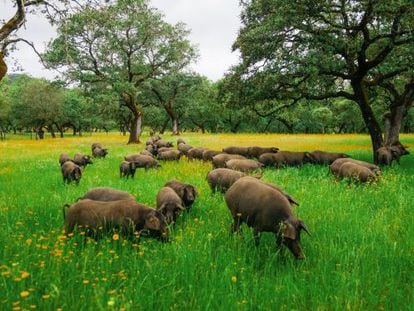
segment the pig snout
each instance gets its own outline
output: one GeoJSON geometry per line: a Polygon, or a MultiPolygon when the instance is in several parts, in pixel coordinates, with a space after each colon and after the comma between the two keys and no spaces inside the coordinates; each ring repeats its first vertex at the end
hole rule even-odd
{"type": "Polygon", "coordinates": [[[292,253],[295,257],[297,259],[298,259],[302,260],[306,258],[303,252],[302,247],[299,240],[294,240],[287,238],[283,242],[292,253]]]}

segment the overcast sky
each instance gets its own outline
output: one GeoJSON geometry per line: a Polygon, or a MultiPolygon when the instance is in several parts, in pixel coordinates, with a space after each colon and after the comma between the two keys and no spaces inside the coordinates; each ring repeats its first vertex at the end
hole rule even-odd
{"type": "MultiPolygon", "coordinates": [[[[231,46],[237,35],[240,25],[240,9],[238,5],[239,0],[151,0],[152,6],[157,8],[165,14],[166,21],[170,23],[183,22],[191,29],[190,40],[198,46],[200,56],[198,62],[192,67],[195,71],[213,80],[221,78],[226,70],[238,61],[238,54],[231,51],[231,46]]],[[[34,42],[38,50],[43,50],[48,42],[55,34],[45,19],[31,16],[23,29],[19,30],[19,36],[34,42]]],[[[52,80],[56,73],[45,70],[32,50],[21,43],[18,47],[18,51],[11,53],[12,57],[17,60],[22,70],[36,77],[45,77],[52,80]]],[[[14,9],[10,6],[11,0],[0,0],[0,20],[9,19],[14,13],[14,9]]],[[[9,73],[16,72],[17,67],[12,58],[8,57],[9,73]]]]}

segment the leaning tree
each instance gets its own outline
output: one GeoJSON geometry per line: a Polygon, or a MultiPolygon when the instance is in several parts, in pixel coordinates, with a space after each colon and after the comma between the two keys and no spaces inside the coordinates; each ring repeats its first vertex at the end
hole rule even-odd
{"type": "Polygon", "coordinates": [[[14,6],[15,10],[14,15],[9,18],[2,24],[0,24],[0,82],[9,70],[4,59],[9,49],[19,42],[23,42],[31,46],[38,55],[38,53],[32,42],[29,41],[16,35],[16,32],[25,24],[28,13],[39,13],[41,8],[41,13],[52,21],[56,15],[61,12],[58,6],[62,7],[68,0],[15,0],[11,1],[7,1],[9,6],[14,6]]]}
{"type": "Polygon", "coordinates": [[[44,59],[51,67],[61,70],[69,80],[85,85],[97,83],[105,85],[107,89],[118,94],[123,106],[129,110],[131,114],[130,134],[128,143],[139,143],[143,113],[142,106],[137,100],[142,85],[149,79],[164,76],[170,72],[179,70],[189,64],[196,56],[195,50],[186,37],[189,32],[182,23],[171,25],[164,21],[162,14],[150,6],[148,0],[118,0],[96,6],[87,6],[77,13],[70,15],[59,23],[58,32],[58,37],[50,43],[44,59]]]}
{"type": "MultiPolygon", "coordinates": [[[[286,98],[321,100],[340,97],[349,99],[358,105],[371,138],[375,162],[376,150],[384,144],[380,123],[373,109],[374,100],[371,90],[387,83],[392,83],[398,77],[412,70],[413,53],[410,47],[414,41],[413,21],[414,17],[414,2],[410,0],[389,1],[385,0],[297,0],[293,1],[273,0],[242,0],[242,27],[233,48],[240,50],[242,58],[243,79],[254,79],[257,75],[266,76],[270,82],[267,94],[271,98],[283,94],[286,98]]],[[[407,83],[407,88],[413,84],[407,83]]]]}

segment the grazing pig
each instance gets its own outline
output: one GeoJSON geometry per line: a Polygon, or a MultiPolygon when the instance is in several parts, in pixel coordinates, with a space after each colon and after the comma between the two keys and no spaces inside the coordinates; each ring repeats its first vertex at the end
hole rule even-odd
{"type": "Polygon", "coordinates": [[[252,147],[248,147],[248,156],[251,157],[259,158],[259,156],[265,153],[277,153],[279,150],[279,148],[273,147],[266,148],[254,146],[252,147]]]}
{"type": "Polygon", "coordinates": [[[175,150],[168,150],[163,152],[159,152],[158,154],[158,158],[159,160],[174,161],[179,161],[179,160],[182,155],[181,151],[177,150],[173,149],[175,150]]]}
{"type": "Polygon", "coordinates": [[[377,180],[377,176],[369,169],[361,165],[355,163],[349,162],[345,162],[340,168],[337,176],[340,178],[347,178],[351,180],[356,180],[364,183],[366,182],[373,181],[377,180]]]}
{"type": "Polygon", "coordinates": [[[168,239],[168,228],[164,216],[158,211],[138,203],[130,199],[126,200],[109,201],[109,202],[85,199],[79,201],[68,208],[65,214],[65,232],[67,236],[74,231],[75,227],[85,227],[91,235],[97,234],[101,231],[109,231],[113,229],[119,229],[121,233],[130,236],[145,229],[152,231],[165,239],[168,239]]]}
{"type": "Polygon", "coordinates": [[[262,154],[259,158],[259,162],[267,166],[274,166],[278,168],[285,166],[297,166],[301,167],[305,163],[311,162],[312,158],[308,152],[298,152],[284,151],[280,151],[277,153],[268,153],[262,154]]]}
{"type": "Polygon", "coordinates": [[[89,164],[93,164],[93,163],[90,156],[89,155],[85,155],[77,153],[74,155],[73,162],[82,167],[86,167],[89,164]]]}
{"type": "Polygon", "coordinates": [[[158,193],[156,198],[157,210],[161,212],[164,216],[168,225],[176,221],[176,219],[181,212],[185,209],[182,204],[183,204],[181,199],[178,195],[172,188],[168,187],[162,187],[158,193]]]}
{"type": "Polygon", "coordinates": [[[107,187],[98,187],[91,189],[87,192],[81,197],[77,199],[77,201],[82,200],[88,199],[98,201],[104,201],[109,202],[107,201],[129,200],[136,200],[136,198],[132,195],[127,192],[107,187]]]}
{"type": "Polygon", "coordinates": [[[373,164],[363,161],[353,159],[349,158],[340,158],[336,160],[330,165],[330,171],[334,176],[338,176],[341,166],[345,163],[349,162],[357,164],[365,167],[372,171],[375,175],[380,175],[381,171],[379,167],[373,164]]]}
{"type": "Polygon", "coordinates": [[[241,178],[247,176],[244,173],[230,169],[226,168],[218,168],[209,172],[206,178],[213,192],[217,190],[224,193],[232,186],[234,182],[241,178]]]}
{"type": "Polygon", "coordinates": [[[156,156],[158,154],[158,150],[157,146],[153,145],[147,145],[145,149],[145,150],[149,152],[154,156],[156,156]]]}
{"type": "Polygon", "coordinates": [[[157,136],[152,136],[146,141],[146,145],[152,145],[156,143],[157,141],[161,140],[161,138],[158,134],[157,136]]]}
{"type": "Polygon", "coordinates": [[[396,160],[399,165],[400,163],[400,157],[405,155],[409,155],[410,153],[406,148],[406,147],[401,144],[397,144],[390,147],[391,151],[394,153],[395,159],[396,160]]]}
{"type": "Polygon", "coordinates": [[[203,151],[202,156],[203,161],[212,161],[212,158],[217,155],[220,154],[224,153],[223,152],[214,150],[206,149],[208,150],[203,151]]]}
{"type": "Polygon", "coordinates": [[[213,167],[216,168],[224,168],[225,166],[226,161],[233,159],[246,159],[245,157],[240,155],[234,154],[229,154],[223,153],[217,155],[212,158],[213,167]]]}
{"type": "Polygon", "coordinates": [[[391,166],[395,158],[395,154],[394,156],[395,151],[393,152],[390,148],[386,147],[381,147],[376,151],[377,155],[378,163],[380,165],[386,165],[391,166]]]}
{"type": "Polygon", "coordinates": [[[175,180],[174,179],[169,181],[163,186],[165,187],[169,187],[175,191],[181,199],[185,206],[189,209],[195,200],[197,195],[197,191],[195,187],[189,184],[182,183],[181,181],[175,180]]]}
{"type": "Polygon", "coordinates": [[[66,161],[71,161],[71,160],[67,153],[62,153],[59,157],[59,162],[62,167],[63,163],[68,162],[66,161]]]}
{"type": "Polygon", "coordinates": [[[154,145],[158,147],[158,148],[165,147],[173,147],[173,143],[168,141],[160,140],[156,140],[158,141],[154,142],[154,145]]]}
{"type": "Polygon", "coordinates": [[[159,153],[171,150],[176,150],[172,147],[160,147],[162,148],[158,148],[158,153],[159,153]]]}
{"type": "Polygon", "coordinates": [[[264,166],[263,164],[257,161],[248,159],[232,159],[225,162],[226,169],[227,168],[232,169],[238,171],[244,172],[246,173],[254,171],[260,169],[264,166]]]}
{"type": "Polygon", "coordinates": [[[136,168],[145,168],[145,170],[149,169],[150,168],[157,168],[161,166],[158,162],[158,161],[153,158],[149,156],[138,154],[133,154],[125,157],[125,160],[129,162],[135,162],[135,163],[136,168]]]}
{"type": "Polygon", "coordinates": [[[310,153],[311,159],[312,157],[311,163],[316,164],[326,164],[330,165],[331,164],[336,160],[340,158],[349,158],[350,156],[344,153],[334,153],[317,150],[310,153]]]}
{"type": "Polygon", "coordinates": [[[264,165],[264,167],[271,167],[275,165],[275,161],[274,156],[275,153],[264,153],[259,156],[258,161],[264,165]]]}
{"type": "Polygon", "coordinates": [[[108,154],[108,150],[107,148],[95,147],[92,152],[93,157],[98,158],[106,158],[104,157],[108,154]]]}
{"type": "Polygon", "coordinates": [[[129,176],[133,179],[136,171],[136,167],[135,162],[122,161],[120,165],[120,178],[125,177],[126,177],[128,180],[129,176]]]}
{"type": "Polygon", "coordinates": [[[377,153],[378,163],[380,165],[386,165],[391,166],[393,161],[395,160],[399,165],[400,163],[400,157],[404,155],[408,155],[409,153],[405,148],[403,145],[399,144],[400,145],[388,146],[379,148],[376,152],[377,153]]]}
{"type": "Polygon", "coordinates": [[[102,145],[99,143],[93,143],[91,147],[91,149],[92,153],[94,149],[97,148],[102,148],[102,145]]]}
{"type": "Polygon", "coordinates": [[[177,145],[177,149],[183,153],[185,155],[187,155],[188,151],[193,148],[192,146],[185,144],[181,143],[177,145]]]}
{"type": "Polygon", "coordinates": [[[249,155],[249,148],[247,147],[243,147],[231,146],[229,147],[223,148],[223,152],[224,152],[228,154],[236,154],[241,155],[245,157],[248,157],[249,155]]]}
{"type": "Polygon", "coordinates": [[[182,138],[178,138],[177,141],[177,146],[182,143],[182,144],[186,144],[186,143],[182,138]]]}
{"type": "Polygon", "coordinates": [[[260,243],[260,232],[274,232],[277,246],[285,245],[297,259],[302,259],[305,257],[303,253],[300,241],[300,235],[301,229],[309,233],[305,224],[294,216],[291,207],[287,198],[279,191],[254,178],[248,177],[242,177],[232,185],[225,195],[225,200],[233,218],[232,232],[237,232],[243,222],[254,229],[254,234],[256,245],[260,243]]]}
{"type": "Polygon", "coordinates": [[[209,148],[198,147],[194,147],[189,150],[186,155],[188,159],[189,160],[198,159],[202,159],[202,155],[204,151],[208,149],[209,148]]]}
{"type": "Polygon", "coordinates": [[[61,167],[61,171],[63,176],[63,181],[69,184],[71,181],[75,181],[77,185],[78,184],[82,176],[82,172],[80,166],[71,161],[67,161],[63,163],[61,167]]]}
{"type": "Polygon", "coordinates": [[[154,157],[154,155],[150,152],[148,150],[144,150],[139,153],[139,154],[144,155],[151,156],[149,157],[154,157]]]}

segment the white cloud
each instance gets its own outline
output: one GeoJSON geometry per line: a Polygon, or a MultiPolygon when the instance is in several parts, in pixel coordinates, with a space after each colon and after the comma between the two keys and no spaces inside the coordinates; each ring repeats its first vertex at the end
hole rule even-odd
{"type": "MultiPolygon", "coordinates": [[[[198,46],[200,55],[198,62],[192,67],[195,71],[206,76],[212,80],[216,80],[222,77],[224,72],[232,65],[237,63],[239,55],[235,52],[231,53],[231,46],[236,38],[240,25],[238,0],[152,0],[151,5],[163,12],[167,21],[171,23],[184,22],[191,31],[190,40],[198,46]]],[[[24,28],[18,31],[20,36],[34,42],[38,50],[43,50],[48,42],[56,33],[44,18],[30,15],[24,28]]],[[[25,72],[37,77],[44,77],[52,79],[57,73],[45,70],[32,50],[24,44],[19,44],[18,51],[13,52],[11,56],[19,61],[25,72]]],[[[0,0],[0,20],[10,18],[14,13],[14,9],[9,6],[10,1],[0,0]]],[[[8,72],[13,72],[13,65],[8,72]]],[[[9,56],[8,63],[13,62],[9,56]]]]}

